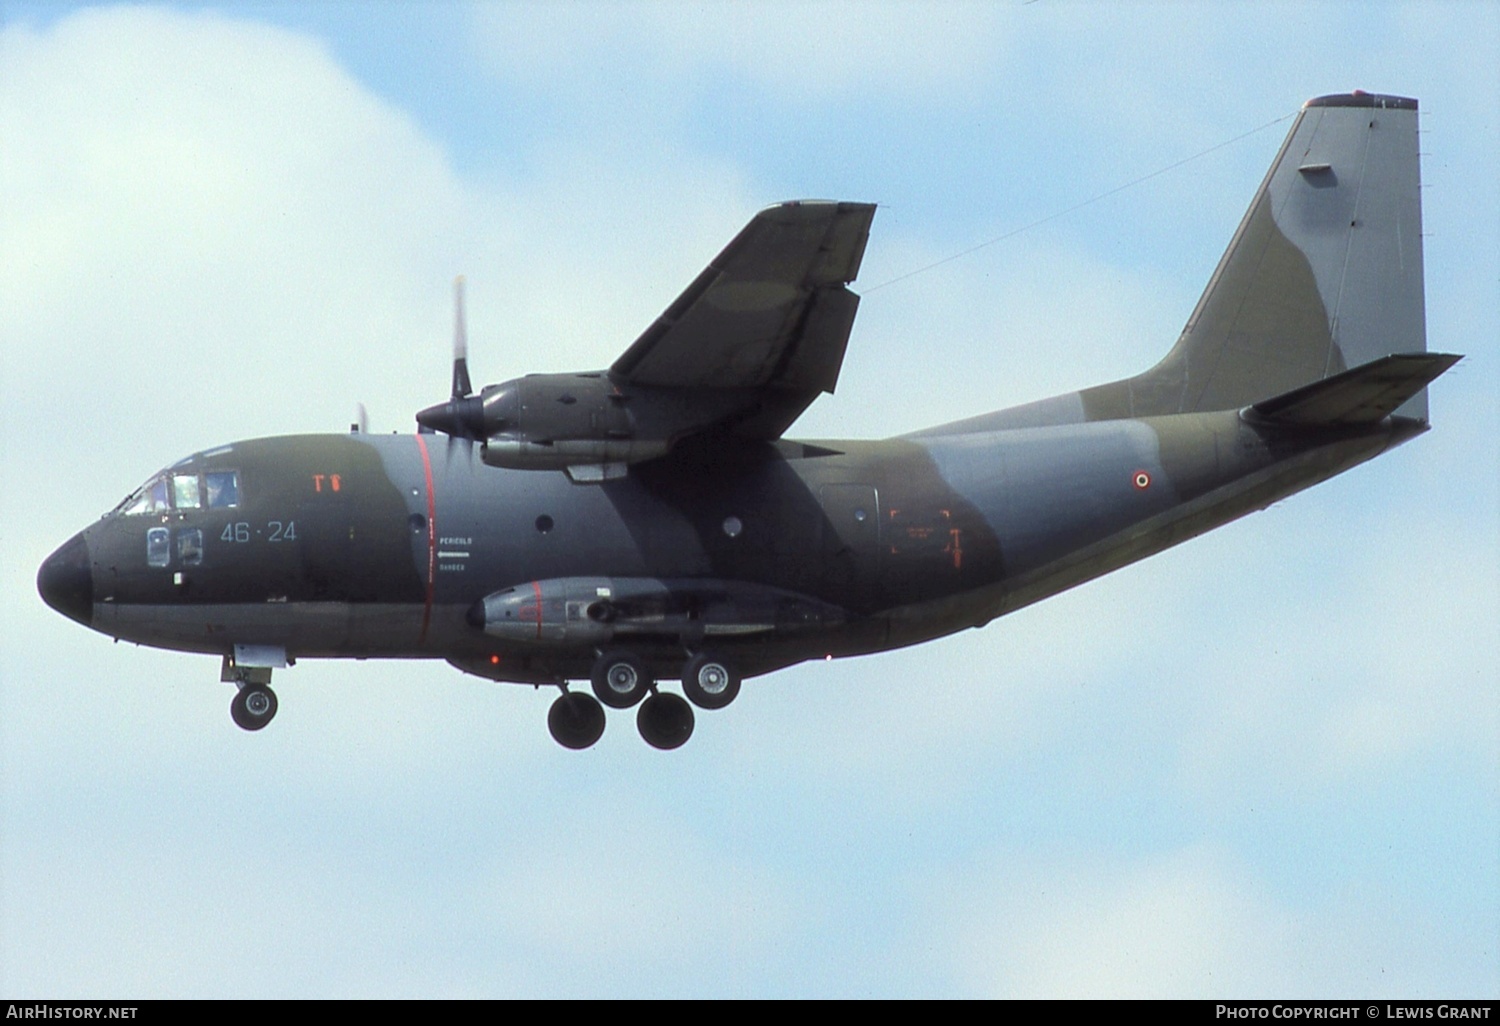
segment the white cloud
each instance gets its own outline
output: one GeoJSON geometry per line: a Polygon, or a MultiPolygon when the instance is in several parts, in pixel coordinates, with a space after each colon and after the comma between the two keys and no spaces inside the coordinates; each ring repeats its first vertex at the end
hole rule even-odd
{"type": "Polygon", "coordinates": [[[960,905],[947,898],[958,923],[951,954],[958,974],[969,991],[991,997],[1140,998],[1263,994],[1268,988],[1280,994],[1301,990],[1281,964],[1296,925],[1286,913],[1269,904],[1212,850],[1190,849],[1122,867],[1114,863],[1013,866],[993,865],[990,885],[960,905]]]}
{"type": "Polygon", "coordinates": [[[1483,923],[1450,907],[1433,908],[1391,893],[1388,882],[1351,867],[1337,883],[1316,894],[1282,895],[1250,865],[1218,845],[1200,843],[1143,855],[1111,851],[1004,854],[967,866],[963,875],[938,877],[922,890],[923,901],[932,909],[937,964],[950,967],[962,991],[987,997],[1148,998],[1361,998],[1381,989],[1414,997],[1442,997],[1466,974],[1493,975],[1483,923]]]}
{"type": "Polygon", "coordinates": [[[28,159],[6,162],[0,176],[10,201],[0,215],[6,244],[0,288],[10,404],[40,413],[62,390],[88,396],[91,423],[115,425],[132,437],[149,426],[163,450],[128,473],[143,477],[151,462],[272,424],[334,428],[349,417],[357,386],[355,353],[420,367],[411,350],[419,335],[423,277],[446,279],[444,252],[462,235],[463,191],[406,119],[370,97],[314,44],[286,32],[218,17],[122,8],[80,12],[37,34],[13,25],[4,32],[7,68],[0,105],[3,133],[28,159]]]}
{"type": "MultiPolygon", "coordinates": [[[[367,401],[375,430],[401,428],[446,390],[450,279],[462,271],[470,280],[472,359],[479,380],[605,364],[634,338],[696,273],[756,204],[724,204],[733,171],[664,151],[649,165],[598,149],[561,144],[538,152],[539,175],[525,187],[464,184],[406,116],[373,97],[305,36],[214,15],[118,7],[81,12],[41,31],[7,27],[0,131],[25,159],[0,164],[0,185],[10,199],[0,213],[0,318],[7,369],[5,392],[12,424],[40,423],[62,390],[87,396],[91,423],[117,427],[116,442],[151,430],[153,449],[122,461],[128,476],[85,500],[84,509],[102,509],[160,462],[233,437],[298,430],[336,430],[352,418],[355,400],[367,401]]],[[[108,458],[108,446],[88,453],[92,466],[108,458]]]]}

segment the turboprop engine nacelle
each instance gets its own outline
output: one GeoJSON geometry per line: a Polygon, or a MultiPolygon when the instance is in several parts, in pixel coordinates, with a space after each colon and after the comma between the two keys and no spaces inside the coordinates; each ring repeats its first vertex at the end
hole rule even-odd
{"type": "Polygon", "coordinates": [[[510,641],[602,645],[622,636],[695,644],[706,637],[730,637],[794,632],[841,623],[846,616],[841,608],[796,593],[752,583],[723,580],[577,577],[528,582],[490,594],[469,610],[468,621],[492,636],[510,641]]]}
{"type": "Polygon", "coordinates": [[[592,373],[531,375],[484,388],[479,395],[456,396],[447,402],[422,411],[416,418],[424,427],[484,443],[480,454],[486,464],[505,468],[555,470],[583,464],[628,463],[657,458],[671,449],[669,437],[640,437],[626,404],[630,399],[601,372],[592,373]]]}
{"type": "Polygon", "coordinates": [[[581,464],[629,463],[663,456],[671,446],[665,439],[639,439],[626,406],[627,398],[602,374],[535,374],[483,389],[483,421],[481,458],[488,465],[513,469],[558,470],[581,464]]]}

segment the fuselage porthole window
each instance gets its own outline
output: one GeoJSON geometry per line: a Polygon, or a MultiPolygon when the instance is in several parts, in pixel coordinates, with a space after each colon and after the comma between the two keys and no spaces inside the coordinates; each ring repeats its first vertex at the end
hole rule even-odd
{"type": "Polygon", "coordinates": [[[191,528],[176,531],[177,554],[180,565],[191,566],[201,565],[203,553],[203,537],[201,529],[191,528]]]}
{"type": "Polygon", "coordinates": [[[171,553],[170,538],[170,532],[165,526],[148,529],[146,536],[147,560],[148,565],[154,567],[165,567],[169,565],[171,553]]]}

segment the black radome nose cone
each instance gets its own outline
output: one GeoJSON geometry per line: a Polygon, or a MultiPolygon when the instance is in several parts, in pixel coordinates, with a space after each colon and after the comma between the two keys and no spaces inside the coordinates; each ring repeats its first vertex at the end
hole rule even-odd
{"type": "Polygon", "coordinates": [[[88,549],[82,533],[72,538],[43,562],[37,576],[37,585],[40,595],[49,606],[68,617],[87,626],[91,623],[93,608],[93,578],[88,549]]]}

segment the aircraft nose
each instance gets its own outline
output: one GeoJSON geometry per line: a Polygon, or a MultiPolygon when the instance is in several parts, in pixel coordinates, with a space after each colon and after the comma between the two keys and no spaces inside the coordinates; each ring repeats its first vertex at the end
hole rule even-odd
{"type": "Polygon", "coordinates": [[[93,576],[87,544],[81,532],[73,537],[43,562],[37,576],[38,591],[46,603],[59,612],[87,626],[91,623],[93,608],[93,576]]]}

